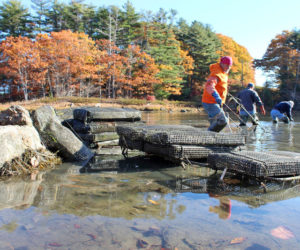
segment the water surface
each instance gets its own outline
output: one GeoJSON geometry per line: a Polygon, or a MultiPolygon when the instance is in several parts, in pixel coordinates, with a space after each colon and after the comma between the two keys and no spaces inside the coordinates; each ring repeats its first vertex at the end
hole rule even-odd
{"type": "MultiPolygon", "coordinates": [[[[96,169],[89,171],[77,164],[63,164],[53,171],[41,173],[34,178],[12,178],[1,181],[0,208],[0,249],[171,249],[299,249],[300,227],[298,218],[300,213],[300,186],[295,183],[287,184],[266,183],[268,193],[264,193],[264,188],[251,181],[241,181],[237,179],[227,179],[224,185],[218,182],[219,173],[215,174],[210,168],[190,167],[186,169],[168,162],[142,155],[132,155],[130,160],[126,160],[121,156],[104,156],[100,159],[108,160],[108,166],[114,166],[119,170],[101,172],[96,169]]],[[[267,118],[256,131],[249,133],[247,149],[257,151],[284,150],[300,152],[300,126],[299,121],[289,125],[281,124],[274,125],[267,118]]],[[[143,119],[148,124],[183,124],[203,127],[207,125],[206,117],[193,113],[165,113],[143,113],[143,119]]],[[[236,125],[232,122],[233,131],[236,125]]]]}

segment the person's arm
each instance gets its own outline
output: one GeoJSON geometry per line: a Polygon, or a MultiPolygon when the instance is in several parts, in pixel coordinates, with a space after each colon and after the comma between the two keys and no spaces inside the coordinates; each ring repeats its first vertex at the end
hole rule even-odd
{"type": "Polygon", "coordinates": [[[265,110],[264,105],[261,105],[260,108],[261,113],[264,115],[266,114],[265,110]]]}
{"type": "Polygon", "coordinates": [[[266,114],[263,103],[262,102],[259,96],[256,91],[253,91],[254,95],[254,101],[258,106],[259,107],[262,114],[264,115],[266,114]]]}
{"type": "Polygon", "coordinates": [[[218,92],[216,91],[215,86],[218,82],[218,78],[214,76],[209,78],[208,79],[205,85],[205,87],[206,91],[213,96],[218,104],[220,105],[222,104],[222,100],[218,92]]]}

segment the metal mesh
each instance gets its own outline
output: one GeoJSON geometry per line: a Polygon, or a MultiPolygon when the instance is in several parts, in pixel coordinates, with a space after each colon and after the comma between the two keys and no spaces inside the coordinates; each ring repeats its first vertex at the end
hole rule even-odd
{"type": "Polygon", "coordinates": [[[132,138],[136,140],[143,140],[150,143],[154,144],[165,145],[175,144],[184,145],[226,145],[231,146],[244,145],[246,140],[244,135],[238,134],[234,134],[218,133],[209,131],[205,131],[201,129],[189,126],[177,125],[157,125],[153,126],[117,126],[117,133],[128,138],[132,138]]]}
{"type": "Polygon", "coordinates": [[[73,112],[73,118],[76,120],[80,121],[84,123],[86,123],[90,122],[91,118],[91,115],[89,111],[85,109],[74,109],[73,112]]]}
{"type": "Polygon", "coordinates": [[[228,168],[228,169],[239,173],[246,174],[252,176],[258,177],[277,176],[291,176],[300,174],[300,160],[296,158],[289,157],[283,156],[279,156],[271,153],[267,153],[247,151],[240,151],[242,152],[224,153],[213,153],[208,155],[208,162],[210,165],[220,169],[228,168]]]}
{"type": "Polygon", "coordinates": [[[159,133],[145,134],[144,139],[148,142],[156,144],[165,145],[173,144],[188,145],[245,145],[245,137],[239,134],[235,134],[217,133],[209,131],[204,131],[198,130],[200,131],[171,131],[159,133]]]}
{"type": "Polygon", "coordinates": [[[102,121],[93,121],[89,123],[85,123],[79,120],[73,119],[68,119],[63,121],[62,120],[62,125],[78,133],[84,133],[84,134],[88,133],[97,134],[95,133],[110,132],[116,132],[116,127],[122,125],[141,125],[144,123],[138,122],[131,122],[121,121],[117,122],[113,121],[108,122],[102,121]]]}
{"type": "Polygon", "coordinates": [[[202,146],[180,145],[173,145],[163,146],[155,144],[145,143],[144,146],[144,150],[145,152],[161,156],[166,156],[175,159],[188,159],[195,160],[206,159],[210,153],[219,152],[230,152],[235,150],[239,150],[239,147],[229,147],[223,146],[225,147],[213,146],[202,146]]]}
{"type": "Polygon", "coordinates": [[[123,136],[127,138],[131,138],[133,140],[138,140],[142,139],[143,127],[144,126],[117,126],[116,131],[120,137],[123,136]]]}
{"type": "Polygon", "coordinates": [[[104,133],[92,134],[84,134],[78,133],[78,136],[83,140],[86,142],[90,143],[95,142],[112,141],[110,140],[118,139],[119,137],[117,133],[113,132],[102,132],[104,133]]]}
{"type": "Polygon", "coordinates": [[[144,144],[143,140],[139,139],[131,138],[133,137],[129,138],[124,136],[120,136],[119,143],[120,146],[124,148],[129,148],[127,149],[135,150],[144,151],[144,144]]]}
{"type": "MultiPolygon", "coordinates": [[[[79,110],[85,110],[90,118],[90,120],[107,121],[133,121],[137,121],[141,120],[141,112],[135,109],[125,108],[110,108],[90,107],[83,107],[79,110]]],[[[78,118],[82,119],[81,116],[78,115],[75,119],[74,115],[74,120],[78,118]]],[[[78,111],[78,113],[82,113],[82,111],[78,111]]]]}
{"type": "Polygon", "coordinates": [[[118,125],[116,129],[117,133],[121,136],[124,136],[130,138],[139,139],[144,140],[145,136],[148,134],[173,130],[182,131],[186,131],[197,130],[197,129],[191,126],[183,125],[147,125],[128,126],[118,125]]]}

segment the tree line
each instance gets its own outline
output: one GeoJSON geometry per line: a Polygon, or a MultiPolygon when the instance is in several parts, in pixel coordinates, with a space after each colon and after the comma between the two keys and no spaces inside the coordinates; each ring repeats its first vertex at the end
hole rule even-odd
{"type": "MultiPolygon", "coordinates": [[[[0,57],[0,76],[2,87],[2,93],[7,91],[10,99],[26,99],[47,96],[101,96],[110,98],[125,97],[135,97],[142,98],[148,95],[154,95],[159,99],[169,98],[178,99],[186,99],[200,94],[209,71],[209,64],[217,62],[220,56],[229,55],[233,58],[234,64],[230,73],[231,83],[241,85],[254,81],[254,66],[267,70],[275,70],[265,66],[272,55],[271,52],[261,60],[253,60],[246,48],[236,43],[233,39],[222,34],[216,34],[210,26],[197,21],[188,24],[184,19],[180,19],[175,23],[177,12],[173,10],[166,11],[161,9],[156,13],[149,12],[138,13],[129,0],[120,8],[116,6],[102,7],[97,7],[85,4],[81,1],[72,1],[68,4],[61,3],[56,0],[32,0],[32,12],[25,8],[19,0],[9,0],[0,5],[0,28],[1,32],[0,57]]],[[[291,67],[286,67],[289,77],[284,78],[283,73],[276,75],[279,86],[286,84],[291,86],[296,75],[291,67]]],[[[299,54],[299,37],[292,37],[300,32],[295,31],[288,33],[289,41],[286,46],[299,54]]]]}

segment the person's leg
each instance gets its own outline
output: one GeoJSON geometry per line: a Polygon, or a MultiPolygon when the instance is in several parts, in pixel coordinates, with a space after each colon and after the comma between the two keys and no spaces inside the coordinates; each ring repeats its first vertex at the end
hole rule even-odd
{"type": "Polygon", "coordinates": [[[260,123],[258,123],[259,121],[258,117],[255,112],[254,114],[253,112],[252,116],[254,119],[253,118],[252,122],[253,125],[257,125],[260,123]]]}
{"type": "Polygon", "coordinates": [[[227,117],[226,117],[224,112],[220,107],[218,104],[213,104],[203,103],[203,106],[207,114],[208,114],[210,125],[208,129],[209,131],[213,131],[218,132],[222,130],[227,125],[228,121],[227,117]]]}
{"type": "Polygon", "coordinates": [[[277,116],[278,118],[278,114],[281,114],[278,110],[274,109],[271,110],[271,115],[273,122],[274,123],[278,123],[277,116]]]}
{"type": "Polygon", "coordinates": [[[240,122],[239,126],[246,126],[246,124],[248,120],[248,115],[247,114],[245,115],[240,115],[240,122]]]}
{"type": "MultiPolygon", "coordinates": [[[[273,115],[274,115],[281,121],[285,123],[289,123],[289,121],[288,117],[279,111],[277,110],[276,109],[273,113],[273,115]]],[[[271,113],[272,115],[272,112],[271,113]]]]}
{"type": "Polygon", "coordinates": [[[248,120],[249,115],[243,110],[241,110],[240,113],[240,122],[239,126],[246,126],[246,124],[248,120]]]}
{"type": "Polygon", "coordinates": [[[225,128],[228,123],[228,118],[225,114],[223,110],[222,108],[219,114],[215,116],[215,123],[214,121],[208,129],[210,131],[219,132],[223,129],[225,128]]]}

